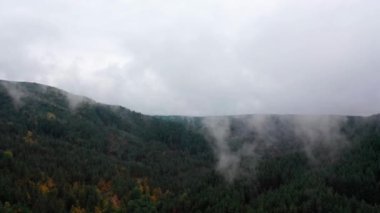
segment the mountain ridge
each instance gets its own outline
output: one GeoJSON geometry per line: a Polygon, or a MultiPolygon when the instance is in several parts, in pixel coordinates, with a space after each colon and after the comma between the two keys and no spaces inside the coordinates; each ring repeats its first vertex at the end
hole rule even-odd
{"type": "MultiPolygon", "coordinates": [[[[278,116],[341,116],[364,117],[369,117],[373,116],[380,115],[380,113],[375,113],[367,115],[340,114],[312,114],[314,113],[308,114],[304,114],[288,113],[284,114],[278,113],[250,113],[246,114],[237,114],[215,115],[173,115],[169,114],[165,115],[145,114],[143,114],[148,116],[167,117],[171,117],[194,118],[217,117],[238,117],[263,115],[278,116]]],[[[66,90],[61,89],[57,87],[43,84],[35,82],[21,81],[16,81],[4,80],[0,79],[0,83],[3,84],[20,84],[25,85],[36,86],[42,88],[47,88],[55,90],[67,95],[76,96],[90,102],[117,107],[121,107],[132,111],[137,112],[136,110],[127,108],[127,107],[121,105],[104,103],[105,102],[99,102],[89,97],[77,94],[74,94],[66,90]]]]}
{"type": "Polygon", "coordinates": [[[68,93],[53,87],[32,83],[0,82],[0,211],[7,212],[195,212],[339,212],[355,211],[378,212],[380,203],[380,158],[380,115],[360,116],[244,115],[195,117],[179,116],[154,116],[141,114],[120,106],[102,104],[87,98],[69,100],[68,93]]]}

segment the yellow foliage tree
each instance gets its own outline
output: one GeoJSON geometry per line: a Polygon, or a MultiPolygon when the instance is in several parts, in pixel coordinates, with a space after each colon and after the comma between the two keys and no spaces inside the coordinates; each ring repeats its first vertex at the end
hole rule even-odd
{"type": "Polygon", "coordinates": [[[33,133],[32,131],[28,130],[24,138],[25,143],[32,144],[36,144],[37,142],[38,141],[34,138],[33,133]]]}
{"type": "Polygon", "coordinates": [[[103,211],[100,207],[96,206],[94,212],[97,213],[103,213],[103,211]]]}
{"type": "Polygon", "coordinates": [[[159,200],[163,193],[162,192],[161,188],[157,187],[159,188],[154,188],[151,196],[150,197],[151,201],[155,203],[156,202],[159,200]]]}
{"type": "Polygon", "coordinates": [[[47,115],[47,119],[50,120],[56,120],[56,115],[54,113],[50,112],[48,112],[47,115]]]}
{"type": "Polygon", "coordinates": [[[3,152],[3,156],[6,158],[13,158],[13,152],[11,150],[7,150],[3,152]]]}
{"type": "Polygon", "coordinates": [[[85,209],[78,206],[77,207],[73,206],[72,207],[70,212],[73,213],[86,213],[86,210],[85,209]]]}
{"type": "Polygon", "coordinates": [[[137,182],[139,189],[143,195],[144,194],[149,195],[150,193],[150,188],[148,183],[148,179],[145,177],[141,179],[137,179],[137,182]]]}
{"type": "Polygon", "coordinates": [[[39,189],[41,193],[45,194],[49,192],[53,189],[55,188],[55,184],[52,178],[48,177],[48,179],[46,181],[39,184],[39,189]]]}

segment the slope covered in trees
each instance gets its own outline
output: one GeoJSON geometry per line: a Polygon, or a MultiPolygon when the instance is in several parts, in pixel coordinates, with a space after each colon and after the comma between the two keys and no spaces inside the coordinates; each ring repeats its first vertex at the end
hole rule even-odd
{"type": "Polygon", "coordinates": [[[303,116],[267,116],[264,123],[256,116],[243,116],[208,118],[197,118],[166,116],[148,116],[120,107],[100,104],[86,98],[75,96],[54,88],[32,83],[20,83],[1,81],[0,89],[0,212],[355,212],[380,212],[380,116],[360,117],[338,117],[339,126],[331,126],[331,120],[322,118],[305,123],[303,116]]]}

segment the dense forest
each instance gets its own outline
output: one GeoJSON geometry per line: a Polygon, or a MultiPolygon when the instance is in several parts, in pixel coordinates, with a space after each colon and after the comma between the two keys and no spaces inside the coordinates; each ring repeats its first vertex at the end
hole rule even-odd
{"type": "Polygon", "coordinates": [[[248,115],[205,118],[172,116],[148,116],[117,106],[101,104],[86,98],[76,96],[55,88],[38,84],[1,81],[0,88],[0,212],[380,212],[380,115],[364,117],[354,116],[323,116],[305,123],[303,116],[289,115],[277,115],[265,116],[265,122],[260,123],[262,116],[248,115]],[[330,120],[339,120],[339,126],[330,120]]]}

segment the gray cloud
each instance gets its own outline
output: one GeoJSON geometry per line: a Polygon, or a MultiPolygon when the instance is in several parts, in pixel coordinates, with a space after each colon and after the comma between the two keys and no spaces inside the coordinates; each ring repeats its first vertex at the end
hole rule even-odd
{"type": "Polygon", "coordinates": [[[82,0],[62,0],[54,1],[31,0],[27,1],[0,1],[0,45],[0,78],[11,80],[34,81],[59,87],[75,93],[85,95],[98,101],[125,106],[144,113],[159,114],[213,115],[255,113],[334,114],[369,114],[380,112],[379,73],[380,28],[378,24],[380,3],[376,1],[343,0],[302,2],[293,0],[277,1],[250,1],[246,0],[230,1],[197,1],[185,2],[172,0],[160,2],[154,0],[142,1],[113,1],[95,0],[90,3],[82,0]]]}

